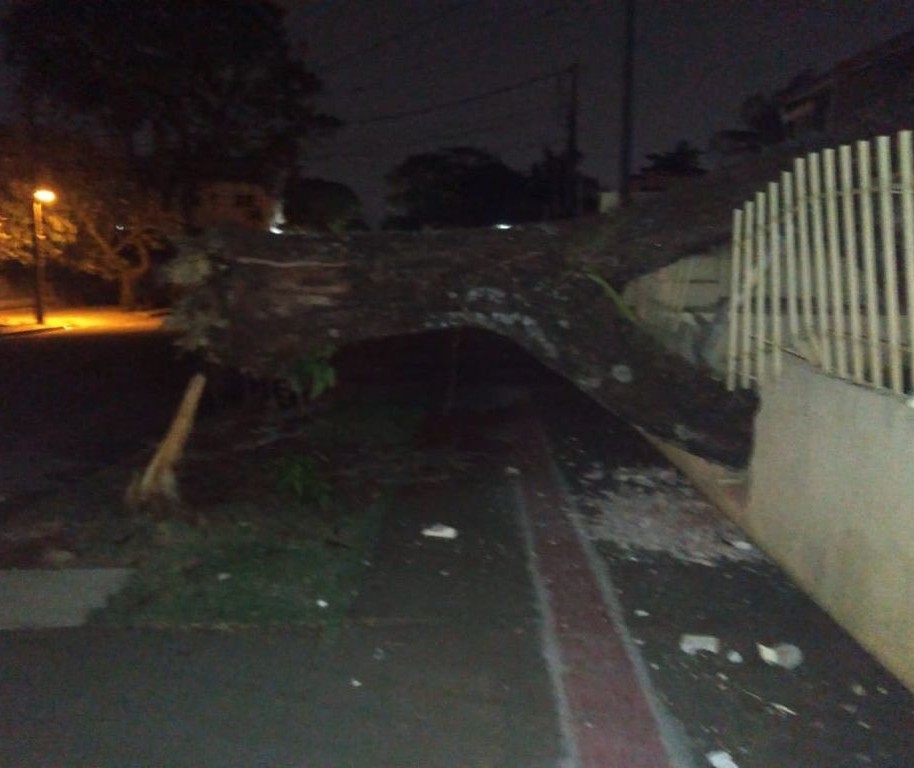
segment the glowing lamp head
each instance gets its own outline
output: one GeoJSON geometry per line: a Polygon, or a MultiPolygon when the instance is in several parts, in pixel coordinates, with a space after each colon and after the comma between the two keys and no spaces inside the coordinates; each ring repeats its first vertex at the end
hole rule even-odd
{"type": "Polygon", "coordinates": [[[56,198],[56,194],[51,190],[42,188],[34,191],[33,196],[35,201],[45,204],[49,204],[55,202],[56,198]]]}

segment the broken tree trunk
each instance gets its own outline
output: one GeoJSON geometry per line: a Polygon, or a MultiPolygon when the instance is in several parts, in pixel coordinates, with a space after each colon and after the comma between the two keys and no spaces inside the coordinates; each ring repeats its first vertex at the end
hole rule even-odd
{"type": "Polygon", "coordinates": [[[132,508],[151,507],[155,509],[170,509],[181,505],[175,470],[191,432],[206,380],[202,374],[195,374],[189,381],[181,402],[169,428],[143,473],[132,480],[125,494],[125,503],[132,508]]]}
{"type": "Polygon", "coordinates": [[[343,237],[283,236],[238,231],[214,233],[185,246],[170,270],[171,281],[185,288],[172,319],[184,347],[203,351],[209,359],[259,377],[282,378],[295,361],[326,346],[423,331],[471,326],[509,337],[610,410],[641,429],[702,456],[732,466],[743,466],[749,457],[754,400],[750,395],[728,393],[708,372],[663,349],[625,316],[594,278],[595,274],[620,291],[629,280],[679,259],[729,242],[731,210],[776,173],[784,158],[765,157],[747,172],[711,175],[611,215],[553,225],[536,225],[508,230],[463,230],[410,233],[360,233],[343,237]]]}

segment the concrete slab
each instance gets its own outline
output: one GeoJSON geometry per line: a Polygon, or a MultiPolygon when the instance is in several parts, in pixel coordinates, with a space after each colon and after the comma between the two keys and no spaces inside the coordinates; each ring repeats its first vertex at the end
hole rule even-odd
{"type": "Polygon", "coordinates": [[[110,568],[106,569],[17,570],[0,571],[0,630],[32,629],[82,626],[92,611],[105,605],[108,599],[123,587],[131,572],[129,569],[110,568]]]}

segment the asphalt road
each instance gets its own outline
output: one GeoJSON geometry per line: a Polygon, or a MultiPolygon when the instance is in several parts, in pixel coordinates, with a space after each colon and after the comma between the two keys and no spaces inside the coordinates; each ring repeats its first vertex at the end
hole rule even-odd
{"type": "Polygon", "coordinates": [[[164,432],[192,369],[190,360],[178,360],[170,335],[160,332],[54,333],[0,337],[0,514],[20,500],[46,492],[63,483],[81,478],[91,470],[110,464],[151,442],[164,432]]]}

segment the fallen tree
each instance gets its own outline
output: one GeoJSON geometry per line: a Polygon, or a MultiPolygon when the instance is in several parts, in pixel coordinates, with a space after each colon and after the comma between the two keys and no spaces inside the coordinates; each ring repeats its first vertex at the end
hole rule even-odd
{"type": "Polygon", "coordinates": [[[752,173],[730,176],[712,175],[611,215],[569,222],[501,230],[461,230],[414,233],[358,233],[346,236],[278,236],[251,232],[213,232],[185,245],[170,270],[170,279],[184,290],[172,318],[185,348],[201,351],[210,360],[260,378],[285,378],[300,360],[333,344],[470,325],[509,337],[610,410],[644,431],[729,466],[743,466],[749,457],[754,399],[749,395],[728,393],[709,373],[662,349],[621,311],[616,293],[631,279],[679,259],[728,242],[731,210],[775,172],[778,163],[769,158],[752,173]]]}

